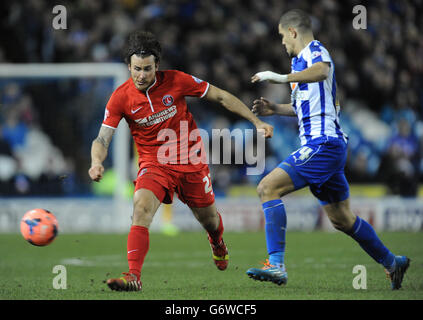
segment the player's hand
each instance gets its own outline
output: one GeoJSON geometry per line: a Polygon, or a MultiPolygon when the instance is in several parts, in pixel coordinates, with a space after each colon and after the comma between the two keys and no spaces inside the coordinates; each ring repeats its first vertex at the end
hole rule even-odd
{"type": "Polygon", "coordinates": [[[93,181],[98,182],[102,179],[104,170],[104,167],[100,164],[96,164],[92,165],[88,172],[90,177],[93,181]]]}
{"type": "Polygon", "coordinates": [[[277,73],[270,71],[262,71],[264,72],[259,72],[252,76],[251,81],[253,83],[265,81],[268,81],[272,83],[284,83],[288,82],[288,75],[277,74],[277,73]]]}
{"type": "Polygon", "coordinates": [[[259,82],[263,81],[264,80],[260,78],[260,73],[261,72],[257,73],[251,77],[251,81],[252,83],[259,82]]]}
{"type": "Polygon", "coordinates": [[[271,115],[275,114],[275,105],[266,99],[262,97],[261,98],[253,101],[252,112],[257,116],[271,116],[271,115]]]}
{"type": "Polygon", "coordinates": [[[273,126],[267,123],[261,121],[256,124],[256,126],[257,132],[261,132],[264,133],[266,139],[267,138],[271,138],[273,135],[273,126]]]}

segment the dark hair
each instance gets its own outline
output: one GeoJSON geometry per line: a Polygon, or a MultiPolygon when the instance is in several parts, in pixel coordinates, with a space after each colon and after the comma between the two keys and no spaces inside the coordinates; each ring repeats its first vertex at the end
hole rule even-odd
{"type": "Polygon", "coordinates": [[[305,12],[299,9],[294,9],[289,11],[282,15],[279,22],[282,28],[287,29],[285,28],[292,27],[293,27],[299,30],[298,31],[302,33],[304,32],[308,32],[312,30],[311,25],[311,20],[308,14],[305,12]]]}
{"type": "Polygon", "coordinates": [[[127,39],[126,44],[124,51],[124,59],[125,63],[130,64],[132,54],[134,54],[138,56],[145,57],[152,55],[155,57],[155,61],[157,64],[160,60],[161,52],[161,45],[155,37],[151,32],[143,31],[135,31],[130,33],[127,39]]]}

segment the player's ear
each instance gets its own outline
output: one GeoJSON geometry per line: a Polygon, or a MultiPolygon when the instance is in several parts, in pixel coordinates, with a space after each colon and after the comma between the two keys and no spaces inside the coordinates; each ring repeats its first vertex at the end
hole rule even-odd
{"type": "Polygon", "coordinates": [[[131,64],[130,63],[126,66],[128,66],[128,70],[131,71],[131,64]]]}
{"type": "Polygon", "coordinates": [[[294,28],[290,27],[289,26],[288,30],[292,38],[294,39],[296,38],[298,33],[297,32],[294,28]]]}

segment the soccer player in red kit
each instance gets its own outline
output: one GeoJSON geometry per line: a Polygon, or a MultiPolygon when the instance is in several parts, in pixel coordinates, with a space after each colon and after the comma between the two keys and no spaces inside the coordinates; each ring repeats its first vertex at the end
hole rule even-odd
{"type": "Polygon", "coordinates": [[[217,213],[208,165],[203,161],[192,161],[205,156],[200,136],[193,140],[191,135],[197,128],[192,115],[187,108],[185,97],[190,96],[202,98],[218,103],[229,110],[252,122],[259,131],[269,137],[273,136],[273,127],[257,118],[246,105],[233,95],[191,75],[175,70],[158,71],[162,46],[150,32],[136,31],[129,36],[125,53],[125,60],[132,76],[114,91],[106,107],[104,119],[97,138],[92,142],[90,177],[93,181],[100,181],[104,171],[103,164],[114,132],[122,118],[126,120],[136,145],[139,157],[139,169],[135,184],[133,215],[127,242],[127,258],[130,272],[124,272],[122,277],[108,280],[107,284],[112,290],[125,291],[141,291],[141,284],[140,278],[142,266],[149,247],[149,227],[155,214],[161,203],[171,203],[175,191],[181,201],[187,204],[196,218],[207,232],[212,251],[213,260],[219,270],[226,270],[228,263],[228,251],[222,237],[224,229],[221,215],[217,213]],[[175,135],[167,134],[172,129],[175,135]]]}

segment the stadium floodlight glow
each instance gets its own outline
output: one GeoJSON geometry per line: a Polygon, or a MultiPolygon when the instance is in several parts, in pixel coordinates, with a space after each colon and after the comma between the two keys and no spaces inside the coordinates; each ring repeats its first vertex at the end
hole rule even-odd
{"type": "MultiPolygon", "coordinates": [[[[113,89],[115,89],[127,80],[129,76],[129,72],[126,65],[122,63],[6,63],[0,65],[0,78],[10,79],[17,78],[113,78],[113,89]]],[[[128,175],[130,147],[129,138],[129,129],[122,120],[117,129],[112,143],[114,143],[113,162],[117,177],[114,193],[116,199],[125,200],[124,191],[129,179],[128,175]]]]}

